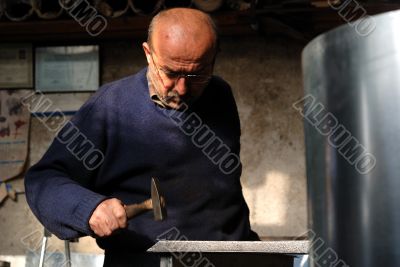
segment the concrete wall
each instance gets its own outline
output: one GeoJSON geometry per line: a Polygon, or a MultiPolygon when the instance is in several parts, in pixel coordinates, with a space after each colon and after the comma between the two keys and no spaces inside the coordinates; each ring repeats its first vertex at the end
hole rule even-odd
{"type": "Polygon", "coordinates": [[[301,117],[292,107],[292,103],[301,97],[302,93],[300,57],[302,45],[293,44],[290,40],[271,40],[259,38],[258,39],[243,40],[239,43],[234,41],[224,43],[219,63],[215,72],[230,82],[234,91],[241,121],[242,135],[242,148],[241,155],[243,166],[242,182],[245,196],[251,211],[251,222],[254,228],[263,237],[280,236],[298,236],[306,231],[306,187],[303,131],[301,117]]]}
{"type": "MultiPolygon", "coordinates": [[[[237,102],[242,125],[242,153],[243,170],[242,181],[244,194],[250,209],[252,226],[260,235],[267,238],[278,237],[292,237],[300,235],[306,231],[306,190],[304,150],[302,121],[300,116],[292,107],[292,103],[302,95],[300,56],[302,45],[289,39],[254,37],[250,38],[224,38],[221,44],[222,50],[217,61],[215,73],[225,78],[232,86],[237,102]]],[[[42,228],[27,207],[24,196],[20,195],[17,203],[8,199],[0,208],[0,255],[24,255],[30,249],[37,250],[40,241],[42,228]]],[[[102,82],[108,82],[136,72],[146,63],[139,42],[115,42],[102,44],[102,82]]],[[[31,164],[36,162],[46,150],[53,136],[36,118],[32,118],[31,126],[30,157],[31,164]]],[[[76,109],[91,95],[86,93],[74,94],[50,95],[55,106],[67,110],[76,109]]],[[[102,253],[89,236],[72,245],[72,251],[102,253]]],[[[55,238],[51,238],[50,245],[52,250],[61,249],[63,243],[55,238]]],[[[23,190],[23,179],[12,181],[14,188],[23,190]]]]}

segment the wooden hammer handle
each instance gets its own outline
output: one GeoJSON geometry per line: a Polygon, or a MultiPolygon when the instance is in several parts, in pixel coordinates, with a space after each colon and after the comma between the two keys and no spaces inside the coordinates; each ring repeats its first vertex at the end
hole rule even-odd
{"type": "Polygon", "coordinates": [[[125,209],[128,220],[142,213],[147,211],[152,210],[153,206],[152,205],[152,201],[153,200],[149,199],[141,203],[137,204],[132,204],[125,206],[125,209]]]}

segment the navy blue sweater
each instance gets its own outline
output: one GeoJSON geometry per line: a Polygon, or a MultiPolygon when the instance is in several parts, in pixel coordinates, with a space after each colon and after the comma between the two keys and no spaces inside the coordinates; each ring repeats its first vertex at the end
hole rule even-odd
{"type": "Polygon", "coordinates": [[[185,111],[165,110],[150,100],[145,68],[137,74],[103,86],[77,113],[71,121],[65,125],[41,160],[28,171],[25,180],[27,200],[33,212],[45,227],[60,238],[65,239],[93,234],[88,224],[89,218],[98,204],[107,198],[115,197],[128,204],[141,202],[150,197],[150,180],[152,176],[159,178],[161,188],[166,198],[168,217],[164,222],[154,221],[151,213],[145,213],[131,220],[127,229],[120,230],[110,237],[97,239],[98,244],[104,249],[125,248],[132,250],[143,251],[153,244],[159,235],[173,229],[182,237],[192,240],[253,240],[258,237],[250,229],[248,208],[244,200],[240,182],[241,166],[235,155],[239,155],[240,147],[240,125],[236,106],[229,85],[217,77],[213,77],[201,98],[191,107],[185,111]]]}

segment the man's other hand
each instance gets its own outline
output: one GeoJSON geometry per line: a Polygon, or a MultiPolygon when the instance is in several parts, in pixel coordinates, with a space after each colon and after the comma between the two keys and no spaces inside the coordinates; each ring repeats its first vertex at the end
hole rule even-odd
{"type": "Polygon", "coordinates": [[[89,221],[89,225],[96,235],[102,237],[106,236],[110,236],[115,230],[127,227],[127,218],[124,206],[122,202],[115,198],[105,200],[98,205],[94,211],[89,221]]]}

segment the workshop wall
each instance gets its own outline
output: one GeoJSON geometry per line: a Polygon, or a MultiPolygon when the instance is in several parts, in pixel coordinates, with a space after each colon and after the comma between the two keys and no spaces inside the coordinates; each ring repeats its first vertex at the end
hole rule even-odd
{"type": "Polygon", "coordinates": [[[303,126],[301,116],[291,105],[302,96],[301,62],[300,58],[302,45],[294,43],[290,40],[257,38],[242,40],[238,42],[233,39],[223,43],[222,52],[215,72],[225,78],[232,86],[237,103],[241,122],[242,135],[241,142],[242,146],[241,155],[243,166],[242,183],[245,197],[251,212],[251,224],[261,237],[293,237],[301,235],[306,232],[306,188],[303,126]]]}
{"type": "MultiPolygon", "coordinates": [[[[241,120],[242,136],[242,149],[241,154],[243,166],[242,182],[244,194],[251,212],[251,222],[255,231],[265,238],[296,237],[306,232],[307,223],[305,166],[302,118],[292,107],[293,103],[302,96],[300,55],[303,45],[290,39],[258,37],[239,38],[224,38],[221,42],[221,52],[217,61],[215,73],[221,76],[231,84],[237,103],[241,120]]],[[[0,255],[25,255],[27,250],[39,250],[42,228],[30,211],[22,194],[16,203],[9,199],[0,207],[0,255]]],[[[110,42],[101,45],[102,83],[108,82],[134,73],[143,67],[146,62],[139,42],[110,42]]],[[[32,118],[30,145],[30,163],[35,163],[45,152],[54,135],[36,118],[32,118]]],[[[50,97],[55,105],[63,110],[75,110],[91,95],[89,93],[51,94],[50,97]]],[[[100,253],[92,238],[83,238],[77,243],[72,245],[72,251],[100,253]]],[[[62,249],[62,242],[53,237],[49,244],[53,250],[62,249]]],[[[11,181],[14,188],[23,190],[23,179],[11,181]]]]}

